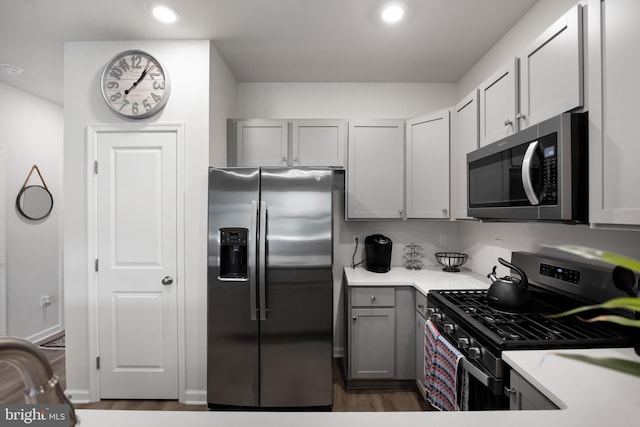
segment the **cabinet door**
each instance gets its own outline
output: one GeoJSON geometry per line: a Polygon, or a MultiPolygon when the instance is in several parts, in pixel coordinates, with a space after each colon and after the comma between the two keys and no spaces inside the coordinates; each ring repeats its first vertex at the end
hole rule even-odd
{"type": "Polygon", "coordinates": [[[514,57],[514,60],[509,62],[480,85],[480,145],[484,146],[496,141],[516,132],[517,128],[516,116],[518,103],[518,59],[514,57]]]}
{"type": "Polygon", "coordinates": [[[395,308],[377,308],[373,309],[351,309],[352,319],[350,341],[350,360],[351,366],[350,371],[352,379],[393,379],[395,374],[395,335],[395,308]]]}
{"type": "Polygon", "coordinates": [[[351,219],[358,218],[403,218],[404,157],[403,153],[404,139],[404,120],[356,120],[349,123],[347,183],[346,199],[347,218],[351,219]]]}
{"type": "Polygon", "coordinates": [[[421,395],[426,399],[424,368],[425,360],[425,346],[424,342],[425,334],[425,320],[417,310],[415,313],[415,375],[416,385],[421,395]]]}
{"type": "Polygon", "coordinates": [[[559,408],[542,393],[515,371],[511,369],[510,374],[510,410],[542,410],[557,409],[559,408]]]}
{"type": "Polygon", "coordinates": [[[237,166],[257,167],[262,166],[287,166],[288,154],[288,122],[281,120],[269,120],[254,119],[250,120],[241,120],[237,122],[236,135],[237,166]]]}
{"type": "Polygon", "coordinates": [[[421,218],[444,219],[449,218],[450,175],[449,140],[449,109],[406,121],[406,194],[407,218],[421,218]]]}
{"type": "Polygon", "coordinates": [[[394,378],[398,380],[413,380],[415,371],[415,333],[414,329],[415,317],[415,300],[414,296],[415,292],[412,287],[395,287],[395,373],[394,378]]]}
{"type": "Polygon", "coordinates": [[[344,167],[344,162],[346,146],[347,125],[346,121],[338,120],[297,120],[292,122],[292,151],[293,157],[291,163],[292,166],[323,166],[344,167]]]}
{"type": "Polygon", "coordinates": [[[640,192],[637,187],[640,180],[640,169],[637,162],[640,157],[640,144],[638,140],[638,108],[640,97],[640,86],[638,82],[638,71],[640,67],[640,27],[637,22],[640,15],[640,2],[633,0],[591,0],[588,5],[589,55],[589,95],[590,99],[589,128],[589,197],[590,203],[589,214],[591,223],[622,225],[640,225],[640,192]]]}
{"type": "Polygon", "coordinates": [[[583,80],[582,7],[576,5],[551,26],[531,44],[520,58],[520,101],[519,128],[523,129],[529,126],[583,105],[583,80]]]}
{"type": "Polygon", "coordinates": [[[455,175],[455,219],[470,219],[467,213],[468,200],[467,196],[468,192],[467,173],[467,154],[472,151],[476,150],[479,146],[479,118],[478,114],[479,94],[478,89],[474,91],[457,104],[454,111],[454,141],[453,146],[454,160],[456,168],[455,175]]]}

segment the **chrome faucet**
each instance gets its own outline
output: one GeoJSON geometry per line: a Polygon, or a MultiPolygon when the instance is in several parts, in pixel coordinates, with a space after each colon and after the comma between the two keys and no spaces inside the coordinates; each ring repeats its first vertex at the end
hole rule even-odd
{"type": "Polygon", "coordinates": [[[47,358],[36,346],[22,339],[13,337],[0,337],[0,363],[5,362],[17,369],[21,376],[26,387],[25,392],[26,403],[34,404],[39,403],[65,404],[69,406],[69,426],[75,426],[78,422],[74,408],[69,400],[64,394],[47,358]]]}

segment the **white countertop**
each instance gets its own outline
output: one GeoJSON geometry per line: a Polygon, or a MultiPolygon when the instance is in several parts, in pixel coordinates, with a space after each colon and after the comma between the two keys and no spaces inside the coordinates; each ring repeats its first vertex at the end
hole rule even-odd
{"type": "Polygon", "coordinates": [[[255,427],[313,427],[317,426],[346,427],[364,426],[371,427],[388,427],[394,425],[434,426],[443,427],[456,426],[491,427],[511,425],[521,427],[559,426],[568,427],[637,426],[640,413],[640,378],[556,356],[555,353],[570,353],[588,355],[596,357],[616,357],[640,362],[640,357],[636,356],[632,349],[597,349],[591,350],[535,351],[511,351],[503,353],[504,360],[564,410],[528,411],[434,412],[393,412],[377,413],[365,412],[349,413],[279,412],[133,411],[111,410],[77,410],[83,427],[141,426],[170,427],[250,426],[255,427]]]}
{"type": "Polygon", "coordinates": [[[392,267],[390,271],[386,273],[376,273],[368,271],[360,267],[355,268],[345,267],[344,272],[347,278],[349,286],[412,286],[426,296],[429,290],[472,289],[488,289],[491,283],[490,279],[469,270],[462,270],[459,272],[446,272],[442,271],[442,267],[428,267],[421,270],[409,270],[403,267],[392,267]]]}

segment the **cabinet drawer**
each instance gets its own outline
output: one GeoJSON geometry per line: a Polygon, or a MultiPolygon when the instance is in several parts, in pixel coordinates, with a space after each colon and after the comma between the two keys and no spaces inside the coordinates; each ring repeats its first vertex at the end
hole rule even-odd
{"type": "Polygon", "coordinates": [[[427,304],[427,297],[418,291],[416,291],[416,305],[415,310],[421,314],[422,316],[426,318],[427,304]]]}
{"type": "Polygon", "coordinates": [[[395,293],[394,288],[377,288],[379,287],[371,288],[359,287],[351,289],[351,306],[371,307],[376,306],[393,307],[395,303],[395,293]]]}

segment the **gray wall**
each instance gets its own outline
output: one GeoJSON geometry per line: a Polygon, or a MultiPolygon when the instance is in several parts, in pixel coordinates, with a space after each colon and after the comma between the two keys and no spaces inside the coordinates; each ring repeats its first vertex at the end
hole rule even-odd
{"type": "MultiPolygon", "coordinates": [[[[0,305],[7,305],[7,335],[16,336],[37,342],[64,329],[62,310],[61,250],[60,245],[62,201],[61,181],[62,175],[63,113],[62,107],[0,82],[0,115],[2,122],[0,129],[0,144],[5,146],[6,158],[6,169],[0,171],[6,180],[6,199],[0,220],[6,219],[6,301],[0,301],[0,305]],[[31,221],[21,216],[16,210],[15,201],[33,165],[38,165],[47,186],[54,198],[54,206],[50,216],[43,220],[31,221]],[[51,295],[52,305],[43,309],[39,307],[41,295],[51,295]]],[[[34,171],[28,185],[42,184],[34,171]]],[[[0,264],[0,276],[4,269],[0,264]]]]}

